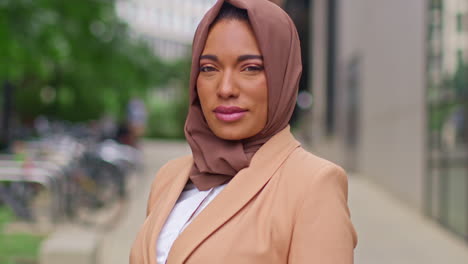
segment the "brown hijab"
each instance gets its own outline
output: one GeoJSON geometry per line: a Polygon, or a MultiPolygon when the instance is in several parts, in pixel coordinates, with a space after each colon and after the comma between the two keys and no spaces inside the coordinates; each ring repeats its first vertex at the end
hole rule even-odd
{"type": "Polygon", "coordinates": [[[191,180],[199,190],[206,190],[224,183],[228,181],[244,168],[248,167],[251,159],[257,150],[267,141],[276,134],[288,126],[296,101],[299,81],[302,70],[300,44],[296,28],[288,15],[278,6],[267,0],[218,0],[214,6],[209,10],[200,23],[196,31],[193,43],[190,88],[190,104],[185,126],[185,136],[192,150],[194,164],[189,175],[191,180]],[[197,93],[196,85],[199,72],[199,59],[204,48],[210,27],[225,1],[236,7],[247,10],[249,19],[263,56],[268,88],[268,116],[266,125],[262,131],[253,137],[238,141],[231,141],[218,138],[210,129],[203,115],[197,93]]]}

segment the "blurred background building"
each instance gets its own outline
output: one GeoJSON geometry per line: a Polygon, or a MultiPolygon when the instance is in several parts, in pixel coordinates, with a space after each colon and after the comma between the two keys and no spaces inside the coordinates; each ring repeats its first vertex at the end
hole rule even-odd
{"type": "MultiPolygon", "coordinates": [[[[136,232],[143,221],[149,187],[156,171],[168,160],[190,152],[184,141],[183,130],[187,109],[192,39],[199,21],[216,0],[79,0],[70,2],[59,0],[38,1],[8,0],[0,4],[0,36],[0,63],[0,81],[0,214],[0,263],[53,263],[39,257],[68,247],[74,250],[90,249],[80,253],[89,257],[91,263],[128,263],[128,252],[136,232]],[[58,189],[59,196],[42,196],[38,184],[26,180],[30,170],[47,171],[42,160],[58,166],[60,173],[48,178],[65,182],[78,191],[87,190],[79,184],[90,175],[73,172],[105,167],[98,165],[103,160],[97,146],[122,154],[129,144],[124,139],[132,138],[132,132],[127,126],[129,109],[136,100],[141,107],[146,139],[140,144],[134,163],[147,169],[121,173],[120,184],[112,189],[113,193],[100,205],[85,202],[98,192],[75,195],[67,190],[58,189]],[[24,232],[25,211],[49,211],[33,205],[44,197],[50,199],[49,205],[60,217],[51,220],[53,232],[37,235],[36,221],[26,218],[32,226],[24,232]],[[83,145],[94,159],[84,159],[76,145],[83,145]],[[111,232],[103,232],[99,226],[107,226],[109,222],[117,223],[111,232]],[[118,205],[117,215],[106,212],[107,205],[118,205]],[[58,225],[54,221],[79,227],[76,232],[58,225]],[[79,201],[96,207],[89,215],[79,201]],[[54,207],[54,201],[71,205],[54,207]],[[19,175],[12,182],[11,170],[19,175]],[[116,141],[123,144],[111,144],[103,139],[116,141]],[[80,212],[91,219],[80,219],[80,212]],[[50,157],[61,156],[60,163],[50,157]],[[93,227],[95,221],[108,220],[93,227]],[[125,183],[128,193],[121,192],[125,183]]],[[[353,221],[357,227],[360,240],[356,253],[358,263],[467,263],[444,258],[451,255],[457,260],[466,259],[468,242],[468,0],[270,0],[283,8],[295,22],[302,44],[303,74],[299,87],[298,103],[291,122],[295,133],[310,151],[337,163],[350,172],[350,204],[353,221]],[[442,261],[430,256],[423,260],[427,250],[435,248],[442,261]],[[413,230],[416,238],[404,241],[413,230]],[[441,235],[440,229],[450,231],[449,236],[441,235]],[[382,252],[392,251],[382,260],[382,252]],[[382,226],[394,225],[394,230],[382,226]]],[[[99,188],[113,185],[103,182],[99,188]]]]}
{"type": "Polygon", "coordinates": [[[151,44],[154,48],[157,55],[168,60],[181,58],[189,55],[192,39],[197,26],[204,14],[216,1],[214,0],[183,0],[165,1],[143,0],[119,0],[116,7],[118,13],[131,27],[136,33],[144,36],[151,44]]]}
{"type": "Polygon", "coordinates": [[[314,0],[311,9],[311,41],[312,53],[310,57],[311,68],[307,75],[312,81],[310,87],[313,94],[313,112],[303,117],[302,126],[305,134],[309,136],[313,150],[380,185],[403,202],[425,214],[460,236],[468,240],[468,67],[468,0],[416,0],[412,1],[396,0],[391,1],[381,0],[314,0]]]}

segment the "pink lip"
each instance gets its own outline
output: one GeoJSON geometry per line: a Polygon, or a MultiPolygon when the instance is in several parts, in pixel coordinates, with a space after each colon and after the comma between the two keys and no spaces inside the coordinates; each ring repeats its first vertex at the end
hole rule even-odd
{"type": "Polygon", "coordinates": [[[234,122],[242,118],[247,112],[247,110],[242,108],[233,106],[234,107],[222,106],[217,106],[219,107],[215,108],[213,112],[214,112],[217,119],[221,121],[230,122],[234,122]]]}

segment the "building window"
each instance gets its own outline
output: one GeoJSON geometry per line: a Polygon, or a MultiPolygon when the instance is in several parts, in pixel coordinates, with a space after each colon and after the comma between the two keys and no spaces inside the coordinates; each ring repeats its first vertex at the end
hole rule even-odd
{"type": "Polygon", "coordinates": [[[459,66],[463,64],[464,62],[463,51],[462,49],[458,49],[457,52],[457,65],[459,65],[459,66]]]}
{"type": "Polygon", "coordinates": [[[462,13],[458,13],[456,17],[457,23],[456,21],[457,25],[457,29],[458,33],[462,33],[463,31],[463,15],[462,13]]]}
{"type": "Polygon", "coordinates": [[[468,51],[463,37],[445,38],[443,32],[456,31],[460,33],[464,30],[464,15],[468,10],[464,10],[456,1],[446,0],[428,0],[430,5],[428,25],[427,62],[427,104],[428,108],[427,145],[427,172],[425,198],[427,214],[435,219],[447,228],[468,240],[468,90],[468,66],[464,58],[468,51]],[[456,66],[452,69],[454,56],[456,56],[456,66]],[[455,9],[456,13],[451,12],[455,9]]]}
{"type": "Polygon", "coordinates": [[[327,38],[326,81],[326,117],[325,122],[326,131],[327,135],[332,136],[335,131],[335,117],[336,81],[336,59],[337,37],[337,0],[329,0],[327,8],[327,23],[328,29],[327,34],[327,38]]]}

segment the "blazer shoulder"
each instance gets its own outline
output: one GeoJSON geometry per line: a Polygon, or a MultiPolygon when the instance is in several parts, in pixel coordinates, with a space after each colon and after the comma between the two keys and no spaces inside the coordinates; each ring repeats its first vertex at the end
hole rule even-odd
{"type": "Polygon", "coordinates": [[[184,169],[192,165],[193,161],[192,155],[187,155],[171,160],[170,160],[162,166],[156,174],[153,180],[153,186],[154,188],[156,183],[159,185],[164,185],[169,181],[173,180],[173,175],[179,171],[184,169]]]}
{"type": "Polygon", "coordinates": [[[292,165],[299,166],[304,169],[309,170],[315,171],[327,167],[334,168],[339,170],[343,170],[342,167],[328,160],[318,156],[308,151],[301,147],[299,147],[294,151],[292,152],[290,156],[285,163],[292,165]]]}
{"type": "Polygon", "coordinates": [[[295,179],[295,181],[302,183],[309,183],[318,181],[322,178],[338,178],[339,181],[343,181],[347,184],[347,178],[345,170],[340,166],[330,161],[313,154],[307,151],[301,147],[299,147],[292,153],[286,161],[283,167],[283,173],[289,174],[287,176],[295,179]]]}
{"type": "Polygon", "coordinates": [[[169,185],[173,179],[173,175],[182,170],[185,169],[192,164],[192,156],[188,155],[169,161],[164,165],[160,168],[156,175],[153,179],[151,184],[150,191],[147,204],[147,211],[146,215],[148,216],[150,213],[153,205],[156,199],[156,195],[160,192],[158,191],[162,189],[169,185]]]}
{"type": "Polygon", "coordinates": [[[191,165],[191,164],[193,160],[192,155],[184,155],[186,156],[179,157],[175,159],[169,160],[161,169],[161,170],[166,169],[167,171],[167,169],[182,168],[185,166],[191,165]]]}

